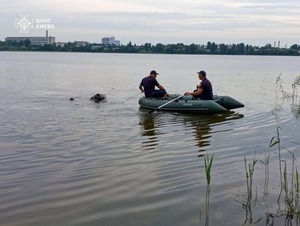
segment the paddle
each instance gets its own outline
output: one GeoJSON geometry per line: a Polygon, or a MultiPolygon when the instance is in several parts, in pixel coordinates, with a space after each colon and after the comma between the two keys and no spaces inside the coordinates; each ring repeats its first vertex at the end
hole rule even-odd
{"type": "Polygon", "coordinates": [[[185,95],[184,93],[183,95],[181,95],[166,103],[160,106],[153,110],[151,110],[147,113],[152,113],[157,110],[158,110],[167,105],[179,99],[185,95]]]}
{"type": "Polygon", "coordinates": [[[138,93],[131,97],[120,103],[122,104],[131,99],[135,97],[141,93],[140,91],[139,93],[138,93]]]}

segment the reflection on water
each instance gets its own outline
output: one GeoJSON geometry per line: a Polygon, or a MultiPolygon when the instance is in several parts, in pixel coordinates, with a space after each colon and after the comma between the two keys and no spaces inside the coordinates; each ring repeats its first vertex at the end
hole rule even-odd
{"type": "MultiPolygon", "coordinates": [[[[148,111],[140,107],[139,114],[140,134],[145,138],[142,142],[142,151],[163,152],[159,151],[158,147],[168,146],[168,142],[171,140],[173,146],[178,145],[178,139],[185,140],[195,147],[195,151],[197,151],[197,157],[204,157],[207,150],[211,145],[211,141],[215,133],[226,132],[233,130],[230,125],[224,125],[228,124],[234,120],[243,118],[244,115],[233,112],[229,112],[225,114],[211,115],[187,114],[172,112],[160,112],[148,113],[148,111]],[[168,140],[164,140],[165,136],[167,136],[168,140]]],[[[205,225],[209,226],[209,212],[210,206],[209,204],[210,188],[208,185],[206,188],[206,204],[204,207],[205,219],[205,225]]],[[[181,150],[178,151],[184,154],[185,146],[181,144],[181,150]]],[[[191,157],[195,159],[196,155],[192,153],[191,157]]],[[[199,221],[202,222],[201,211],[200,212],[200,217],[199,221]]]]}
{"type": "Polygon", "coordinates": [[[155,146],[157,146],[159,141],[158,136],[159,132],[155,125],[155,120],[156,114],[154,114],[145,112],[141,114],[140,115],[140,121],[139,125],[141,126],[141,135],[143,136],[147,136],[149,140],[142,142],[142,150],[151,150],[155,149],[155,146]]]}
{"type": "MultiPolygon", "coordinates": [[[[161,131],[166,125],[176,127],[175,131],[184,130],[186,135],[192,136],[199,153],[198,157],[202,157],[205,155],[203,153],[210,144],[210,140],[213,133],[215,133],[212,129],[214,126],[227,123],[232,120],[239,119],[245,117],[241,114],[238,114],[234,112],[230,112],[216,115],[209,115],[189,114],[169,112],[159,112],[149,113],[147,109],[140,108],[139,112],[140,120],[139,124],[140,126],[142,136],[148,137],[147,140],[142,142],[142,150],[154,150],[158,146],[160,141],[159,136],[164,133],[161,131]]],[[[229,131],[232,129],[228,129],[225,131],[229,131]]],[[[218,132],[222,131],[215,131],[218,132]]]]}
{"type": "MultiPolygon", "coordinates": [[[[229,113],[225,113],[216,115],[190,115],[189,117],[185,117],[184,122],[185,120],[185,125],[188,129],[190,127],[194,130],[192,133],[195,138],[196,144],[199,148],[198,150],[199,154],[198,157],[202,157],[204,156],[202,152],[206,152],[206,147],[210,145],[210,137],[211,139],[213,133],[212,129],[215,125],[219,125],[222,123],[226,123],[231,120],[239,119],[245,116],[232,112],[227,112],[229,113]]],[[[229,131],[232,129],[228,129],[225,131],[229,131]]]]}

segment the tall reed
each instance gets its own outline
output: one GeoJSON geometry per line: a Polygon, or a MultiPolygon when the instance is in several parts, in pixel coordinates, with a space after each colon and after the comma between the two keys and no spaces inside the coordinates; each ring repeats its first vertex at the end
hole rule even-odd
{"type": "Polygon", "coordinates": [[[284,184],[283,179],[282,168],[281,147],[281,143],[279,130],[280,128],[278,125],[276,132],[277,130],[277,135],[272,137],[270,141],[269,147],[273,147],[273,146],[277,145],[278,151],[278,158],[280,182],[280,191],[277,202],[280,210],[280,206],[281,202],[280,203],[282,193],[284,189],[284,184]]]}
{"type": "Polygon", "coordinates": [[[247,164],[247,160],[245,156],[244,155],[244,160],[246,176],[247,191],[246,202],[246,207],[249,207],[251,204],[253,192],[252,190],[253,188],[253,177],[255,169],[255,166],[258,160],[255,159],[255,156],[251,163],[250,161],[250,163],[247,164]]]}
{"type": "Polygon", "coordinates": [[[205,169],[206,177],[207,185],[210,185],[211,179],[211,172],[212,166],[214,155],[212,155],[211,159],[208,155],[204,157],[204,161],[205,169]]]}
{"type": "Polygon", "coordinates": [[[204,162],[206,177],[206,183],[207,181],[206,190],[206,213],[205,226],[208,226],[209,224],[209,204],[210,192],[211,174],[212,167],[214,155],[213,154],[211,158],[208,155],[204,156],[204,162]]]}
{"type": "Polygon", "coordinates": [[[268,154],[269,155],[265,155],[265,157],[264,161],[259,160],[261,161],[260,162],[264,165],[265,171],[264,189],[264,190],[263,194],[264,193],[263,197],[266,197],[268,194],[269,178],[269,167],[270,159],[270,155],[268,154]]]}

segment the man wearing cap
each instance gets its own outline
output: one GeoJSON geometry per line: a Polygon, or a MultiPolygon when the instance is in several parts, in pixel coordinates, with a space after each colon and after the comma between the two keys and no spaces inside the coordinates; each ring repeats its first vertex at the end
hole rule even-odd
{"type": "Polygon", "coordinates": [[[198,76],[201,81],[200,85],[197,86],[197,90],[196,90],[193,92],[187,92],[184,94],[188,95],[192,95],[194,99],[195,98],[199,98],[203,100],[212,100],[213,98],[213,91],[211,83],[206,77],[206,72],[202,70],[201,71],[196,73],[198,73],[198,76]]]}
{"type": "Polygon", "coordinates": [[[139,88],[141,91],[145,93],[145,97],[148,98],[150,97],[159,98],[167,96],[167,94],[164,87],[158,83],[156,79],[157,75],[160,75],[154,70],[153,69],[150,73],[150,75],[142,79],[141,84],[140,82],[139,88]],[[155,90],[155,86],[159,88],[159,90],[155,90]]]}

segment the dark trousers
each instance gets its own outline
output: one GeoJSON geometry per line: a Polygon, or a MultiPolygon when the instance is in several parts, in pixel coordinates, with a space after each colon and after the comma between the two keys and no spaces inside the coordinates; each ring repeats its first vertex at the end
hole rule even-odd
{"type": "Polygon", "coordinates": [[[149,97],[158,98],[163,97],[166,93],[166,91],[164,90],[156,90],[152,92],[149,97]]]}
{"type": "MultiPolygon", "coordinates": [[[[195,99],[208,100],[213,100],[213,96],[212,98],[203,98],[202,94],[198,95],[193,95],[194,100],[195,99]]],[[[194,90],[195,93],[197,90],[194,90]]]]}

